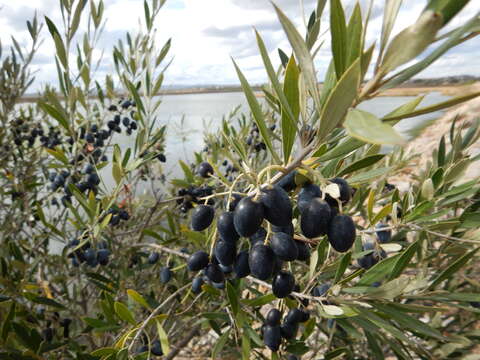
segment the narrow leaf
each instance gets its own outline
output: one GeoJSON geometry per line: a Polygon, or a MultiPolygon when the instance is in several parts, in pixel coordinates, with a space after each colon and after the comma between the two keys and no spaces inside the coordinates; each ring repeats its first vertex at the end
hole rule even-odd
{"type": "Polygon", "coordinates": [[[263,140],[264,141],[276,163],[282,163],[275,151],[271,142],[271,137],[266,125],[264,115],[256,97],[254,93],[246,79],[241,71],[233,59],[232,59],[243,90],[250,108],[252,112],[254,119],[258,127],[263,140]]]}
{"type": "Polygon", "coordinates": [[[340,0],[330,0],[330,16],[331,44],[337,78],[341,78],[347,66],[347,48],[348,44],[347,33],[347,29],[344,11],[340,0]]]}
{"type": "Polygon", "coordinates": [[[320,140],[324,139],[329,133],[342,123],[348,111],[357,95],[357,90],[359,85],[361,72],[359,59],[357,59],[344,74],[330,94],[323,108],[319,121],[319,136],[320,140]]]}
{"type": "Polygon", "coordinates": [[[361,110],[353,109],[348,112],[344,126],[349,134],[351,136],[366,142],[376,144],[386,144],[397,145],[404,144],[405,140],[393,129],[393,127],[383,122],[373,114],[361,110]]]}
{"type": "Polygon", "coordinates": [[[451,264],[435,278],[431,284],[430,283],[429,289],[432,289],[440,283],[445,280],[458,271],[473,257],[480,248],[476,248],[460,257],[451,264]]]}
{"type": "Polygon", "coordinates": [[[287,112],[286,114],[283,105],[282,108],[282,116],[281,120],[282,134],[282,142],[284,159],[284,163],[287,164],[294,144],[297,131],[297,124],[300,110],[299,97],[299,90],[298,86],[299,76],[300,73],[293,56],[289,60],[285,73],[284,90],[289,107],[293,113],[292,118],[287,112]]]}

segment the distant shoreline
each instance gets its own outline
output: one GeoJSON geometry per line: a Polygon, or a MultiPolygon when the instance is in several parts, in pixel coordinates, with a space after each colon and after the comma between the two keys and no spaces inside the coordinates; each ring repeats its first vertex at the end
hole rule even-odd
{"type": "MultiPolygon", "coordinates": [[[[390,96],[394,97],[401,96],[416,96],[433,92],[439,92],[444,95],[453,96],[462,93],[468,93],[472,86],[471,84],[463,85],[442,85],[426,86],[421,84],[417,85],[408,84],[408,85],[387,90],[378,94],[378,96],[386,97],[390,96]]],[[[171,95],[187,95],[204,94],[225,93],[240,92],[243,90],[239,87],[227,87],[223,88],[195,88],[159,91],[158,96],[171,95]]],[[[41,98],[37,95],[27,95],[21,98],[20,103],[32,103],[37,101],[41,98]]],[[[260,86],[255,86],[251,88],[256,92],[258,97],[262,97],[261,88],[260,86]]],[[[117,95],[121,97],[122,93],[117,95]]]]}

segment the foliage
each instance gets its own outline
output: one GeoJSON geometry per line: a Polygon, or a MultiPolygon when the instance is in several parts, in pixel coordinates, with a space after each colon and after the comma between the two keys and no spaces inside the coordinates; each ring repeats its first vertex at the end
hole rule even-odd
{"type": "MultiPolygon", "coordinates": [[[[185,177],[166,181],[163,170],[166,128],[157,123],[160,101],[157,95],[162,85],[171,40],[157,48],[154,21],[166,0],[144,1],[144,28],[114,45],[113,55],[115,72],[100,83],[94,74],[100,60],[95,50],[103,28],[105,11],[103,1],[59,0],[64,24],[54,24],[47,16],[44,22],[55,45],[58,88],[46,88],[37,104],[17,104],[34,79],[28,68],[39,44],[40,26],[36,18],[27,24],[32,38],[31,51],[22,50],[15,40],[0,69],[0,147],[2,152],[0,185],[0,289],[0,357],[7,359],[148,359],[162,352],[171,360],[195,337],[203,337],[212,358],[278,358],[292,354],[309,358],[466,358],[479,341],[480,288],[478,263],[480,190],[478,178],[464,183],[463,172],[480,158],[468,152],[480,135],[478,120],[468,125],[455,120],[447,137],[443,136],[428,164],[416,171],[408,190],[402,192],[388,182],[413,161],[401,146],[407,142],[392,126],[402,119],[445,109],[479,95],[470,94],[428,107],[420,107],[422,97],[410,101],[381,118],[356,108],[360,103],[410,79],[450,49],[477,35],[479,15],[441,37],[438,33],[468,1],[431,1],[417,21],[392,39],[391,34],[401,1],[386,1],[376,64],[372,64],[375,45],[367,47],[365,35],[369,17],[357,4],[348,17],[340,0],[329,1],[332,59],[322,86],[318,87],[314,59],[321,45],[320,24],[326,1],[319,0],[303,36],[280,8],[272,5],[292,47],[290,56],[279,49],[282,65],[275,70],[260,33],[255,36],[270,83],[262,88],[265,102],[259,101],[237,63],[233,63],[251,111],[240,114],[239,107],[224,117],[220,131],[205,133],[205,151],[196,154],[194,164],[179,162],[185,177]],[[240,254],[236,259],[235,271],[225,265],[218,274],[214,257],[220,257],[219,240],[221,213],[234,207],[240,196],[249,195],[263,203],[257,210],[269,220],[261,223],[267,228],[260,242],[279,250],[272,237],[279,233],[274,209],[285,205],[265,195],[274,183],[287,189],[297,248],[309,253],[303,261],[279,262],[285,280],[291,273],[298,287],[286,297],[278,298],[271,291],[273,281],[239,275],[240,254]],[[328,229],[328,235],[305,237],[301,219],[309,218],[301,207],[302,193],[310,183],[318,184],[329,209],[353,219],[356,232],[347,252],[338,252],[334,237],[339,229],[328,229]],[[306,310],[297,336],[283,341],[277,353],[266,349],[276,347],[267,340],[276,331],[266,315],[273,306],[286,315],[292,308],[306,310]],[[205,249],[209,263],[203,276],[188,270],[204,268],[199,257],[195,263],[189,254],[205,249]],[[136,138],[133,148],[120,148],[118,131],[136,138]],[[78,34],[81,18],[88,18],[88,31],[78,34]],[[375,73],[369,81],[365,75],[371,65],[375,73]],[[188,224],[195,217],[196,232],[188,224]],[[381,144],[395,145],[386,152],[381,144]]],[[[234,239],[235,254],[255,249],[254,237],[234,239]]],[[[235,211],[235,231],[248,231],[235,211]]]]}

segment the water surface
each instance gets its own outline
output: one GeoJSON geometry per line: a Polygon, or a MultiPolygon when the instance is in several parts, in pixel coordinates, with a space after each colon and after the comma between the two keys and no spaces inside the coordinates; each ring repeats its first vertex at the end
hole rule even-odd
{"type": "MultiPolygon", "coordinates": [[[[166,172],[174,176],[182,176],[178,164],[179,159],[193,160],[193,151],[200,151],[204,148],[203,140],[204,130],[215,131],[221,124],[222,117],[241,104],[241,111],[248,112],[248,106],[243,92],[192,94],[178,95],[163,95],[159,111],[158,126],[167,124],[166,151],[167,162],[165,166],[166,172]]],[[[413,99],[413,97],[379,97],[360,104],[358,108],[372,113],[378,116],[384,116],[396,108],[413,99]]],[[[405,134],[417,124],[441,116],[441,111],[427,115],[403,120],[396,125],[398,131],[405,134]]],[[[423,107],[443,101],[449,98],[439,93],[428,94],[419,106],[423,107]]],[[[123,149],[133,145],[133,136],[117,135],[116,139],[123,149]]]]}

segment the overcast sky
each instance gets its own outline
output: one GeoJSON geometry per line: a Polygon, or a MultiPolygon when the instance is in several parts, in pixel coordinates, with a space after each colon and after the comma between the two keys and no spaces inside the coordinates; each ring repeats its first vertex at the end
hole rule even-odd
{"type": "MultiPolygon", "coordinates": [[[[230,57],[234,57],[251,83],[261,83],[267,79],[257,48],[252,28],[256,27],[262,35],[275,64],[279,63],[277,48],[281,48],[288,54],[289,45],[268,0],[168,0],[156,22],[159,46],[168,38],[172,38],[171,55],[175,57],[165,79],[165,85],[234,84],[238,82],[230,57]]],[[[25,22],[37,11],[42,21],[45,14],[57,24],[61,22],[58,0],[0,0],[0,38],[4,46],[9,44],[11,34],[24,45],[28,39],[25,22]]],[[[111,71],[112,59],[110,55],[112,44],[124,37],[127,31],[134,33],[139,25],[139,19],[143,17],[143,0],[105,0],[106,25],[101,44],[106,49],[103,62],[97,77],[102,78],[111,71]]],[[[451,51],[433,66],[420,74],[422,78],[466,74],[480,76],[480,38],[476,38],[451,51]]],[[[33,90],[41,89],[46,83],[56,84],[56,74],[53,54],[55,48],[45,27],[43,33],[44,42],[33,63],[38,71],[33,90]]],[[[426,0],[405,0],[403,4],[394,34],[414,22],[425,5],[426,0]]],[[[367,38],[368,45],[376,41],[380,33],[384,0],[375,0],[372,19],[367,38]]],[[[299,0],[275,0],[278,4],[303,32],[304,24],[299,0]]],[[[315,60],[320,81],[330,60],[330,46],[328,38],[315,60]]],[[[480,0],[472,0],[457,18],[449,24],[449,28],[459,25],[480,10],[480,0]]],[[[316,0],[303,0],[306,17],[315,7],[316,0]]],[[[342,0],[348,12],[355,0],[342,0]]],[[[322,26],[322,30],[328,29],[328,8],[322,26]]]]}

